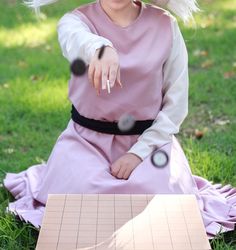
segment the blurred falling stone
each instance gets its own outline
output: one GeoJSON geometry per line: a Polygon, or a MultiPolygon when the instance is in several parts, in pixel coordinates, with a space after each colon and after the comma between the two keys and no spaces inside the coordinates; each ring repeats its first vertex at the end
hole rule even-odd
{"type": "Polygon", "coordinates": [[[158,168],[162,168],[166,166],[168,164],[169,158],[167,154],[164,150],[158,150],[158,149],[154,151],[151,156],[151,161],[154,166],[158,168]]]}
{"type": "Polygon", "coordinates": [[[70,69],[72,73],[76,76],[83,76],[81,75],[85,74],[86,70],[86,66],[85,62],[81,59],[77,58],[79,59],[74,60],[71,64],[70,69]]]}
{"type": "Polygon", "coordinates": [[[135,123],[135,120],[133,116],[129,114],[123,114],[120,118],[118,122],[118,127],[120,131],[125,132],[129,131],[130,130],[134,127],[135,123]]]}

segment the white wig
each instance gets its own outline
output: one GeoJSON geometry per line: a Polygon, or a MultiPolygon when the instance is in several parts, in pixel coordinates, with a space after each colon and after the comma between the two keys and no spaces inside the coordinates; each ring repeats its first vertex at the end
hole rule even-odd
{"type": "MultiPolygon", "coordinates": [[[[156,5],[158,6],[169,10],[179,17],[185,22],[192,18],[192,13],[195,12],[199,11],[199,9],[197,5],[197,0],[152,0],[151,2],[156,5]]],[[[29,7],[33,8],[36,12],[37,13],[39,13],[41,5],[42,6],[47,5],[55,2],[58,0],[24,0],[24,3],[29,7]]]]}
{"type": "Polygon", "coordinates": [[[192,13],[201,10],[198,8],[197,1],[198,0],[152,0],[152,3],[158,6],[169,10],[179,17],[180,18],[185,22],[189,21],[188,20],[193,18],[192,13]]]}

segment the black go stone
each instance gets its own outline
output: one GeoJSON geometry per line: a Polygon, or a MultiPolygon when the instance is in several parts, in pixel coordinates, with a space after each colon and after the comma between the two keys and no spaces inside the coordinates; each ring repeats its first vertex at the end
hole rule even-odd
{"type": "Polygon", "coordinates": [[[74,60],[71,65],[70,68],[71,71],[74,75],[79,76],[83,76],[81,75],[85,74],[86,70],[86,66],[85,62],[81,59],[77,58],[79,59],[74,60]]]}

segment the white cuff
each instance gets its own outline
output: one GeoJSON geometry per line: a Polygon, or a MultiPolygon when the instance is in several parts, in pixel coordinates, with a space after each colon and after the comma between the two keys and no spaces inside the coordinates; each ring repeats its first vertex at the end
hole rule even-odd
{"type": "Polygon", "coordinates": [[[152,153],[153,150],[152,147],[150,147],[145,143],[141,141],[139,141],[133,145],[127,153],[132,153],[136,155],[142,159],[143,160],[152,153]]]}

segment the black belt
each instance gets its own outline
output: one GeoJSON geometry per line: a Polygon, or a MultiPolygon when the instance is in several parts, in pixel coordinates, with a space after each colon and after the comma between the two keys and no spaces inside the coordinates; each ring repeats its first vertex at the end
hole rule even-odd
{"type": "Polygon", "coordinates": [[[79,114],[79,113],[73,105],[72,106],[71,117],[74,122],[86,128],[99,132],[108,134],[123,135],[138,135],[142,134],[145,130],[151,126],[154,120],[150,120],[136,121],[135,122],[134,126],[128,131],[122,131],[118,128],[118,124],[117,122],[113,122],[101,121],[87,118],[79,114]]]}

